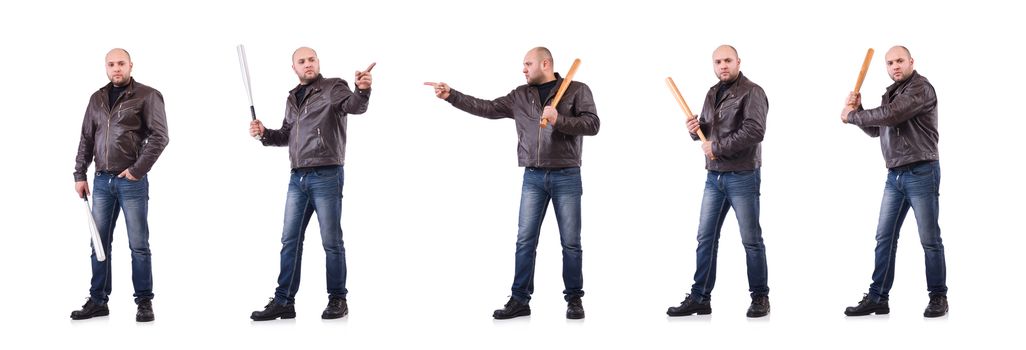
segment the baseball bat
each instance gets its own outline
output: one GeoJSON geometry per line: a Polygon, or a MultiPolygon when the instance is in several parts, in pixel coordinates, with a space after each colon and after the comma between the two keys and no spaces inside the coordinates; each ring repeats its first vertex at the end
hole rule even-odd
{"type": "MultiPolygon", "coordinates": [[[[580,58],[575,59],[570,69],[560,85],[555,96],[550,105],[551,107],[555,108],[561,99],[568,87],[572,80],[575,73],[581,62],[580,58]]],[[[547,120],[542,120],[540,124],[540,128],[547,128],[547,120]]]]}
{"type": "MultiPolygon", "coordinates": [[[[688,121],[696,118],[690,109],[679,90],[675,83],[671,77],[667,77],[665,81],[680,106],[685,114],[688,121]]],[[[706,138],[704,134],[701,129],[697,130],[697,134],[702,142],[707,142],[706,138]]],[[[714,156],[710,159],[716,159],[714,156]]]]}
{"type": "Polygon", "coordinates": [[[92,243],[97,260],[98,261],[105,261],[106,257],[104,252],[104,248],[93,216],[91,212],[91,208],[87,197],[83,196],[88,222],[92,243]]]}
{"type": "MultiPolygon", "coordinates": [[[[251,85],[247,57],[245,51],[244,45],[241,44],[237,46],[237,50],[244,87],[248,97],[252,120],[256,120],[255,108],[251,89],[251,85]]],[[[260,136],[254,136],[254,139],[260,140],[260,136]]]]}
{"type": "Polygon", "coordinates": [[[853,91],[856,93],[859,93],[863,82],[866,75],[874,53],[874,48],[869,48],[867,52],[853,91]]]}

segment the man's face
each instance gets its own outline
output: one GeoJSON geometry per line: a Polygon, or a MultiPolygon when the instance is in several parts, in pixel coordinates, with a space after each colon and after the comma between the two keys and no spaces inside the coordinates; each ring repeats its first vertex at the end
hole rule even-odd
{"type": "Polygon", "coordinates": [[[532,50],[525,55],[523,72],[528,84],[535,85],[545,83],[545,77],[542,66],[543,62],[536,53],[532,50]]]}
{"type": "Polygon", "coordinates": [[[121,50],[113,50],[107,54],[105,60],[106,72],[109,80],[116,86],[125,86],[130,80],[132,67],[133,65],[127,53],[121,50]]]}
{"type": "Polygon", "coordinates": [[[888,74],[893,81],[898,82],[902,82],[910,76],[914,70],[913,65],[914,62],[906,50],[899,47],[895,47],[890,49],[885,56],[885,61],[888,74]]]}
{"type": "Polygon", "coordinates": [[[301,48],[293,54],[293,68],[295,72],[300,80],[301,84],[308,84],[314,80],[320,73],[319,60],[316,54],[312,49],[306,48],[301,48]]]}
{"type": "Polygon", "coordinates": [[[740,61],[735,52],[730,47],[722,46],[714,51],[712,58],[714,73],[721,82],[727,82],[732,81],[738,77],[740,70],[740,61]]]}

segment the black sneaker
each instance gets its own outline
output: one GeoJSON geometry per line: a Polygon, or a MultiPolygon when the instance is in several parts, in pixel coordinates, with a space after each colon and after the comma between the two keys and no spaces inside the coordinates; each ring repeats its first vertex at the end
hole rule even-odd
{"type": "Polygon", "coordinates": [[[945,295],[931,295],[929,303],[927,307],[924,312],[924,317],[932,318],[936,317],[940,317],[946,315],[948,311],[948,306],[947,299],[945,295]]]}
{"type": "Polygon", "coordinates": [[[137,303],[137,307],[136,322],[149,322],[154,321],[154,313],[152,308],[152,304],[150,299],[141,300],[137,303]]]}
{"type": "Polygon", "coordinates": [[[321,316],[322,319],[337,319],[346,316],[348,312],[347,300],[343,297],[333,296],[334,297],[329,297],[329,301],[321,316]]]}
{"type": "Polygon", "coordinates": [[[88,298],[87,302],[83,305],[81,309],[73,311],[70,316],[72,320],[81,320],[88,319],[93,317],[102,316],[109,316],[109,310],[107,304],[98,304],[94,303],[92,299],[88,298]]]}
{"type": "Polygon", "coordinates": [[[862,316],[869,315],[874,313],[878,315],[888,314],[889,312],[888,300],[872,301],[866,293],[863,299],[859,302],[857,306],[847,307],[844,313],[848,316],[862,316]]]}
{"type": "Polygon", "coordinates": [[[768,296],[764,295],[760,295],[758,296],[753,296],[751,305],[747,312],[747,317],[754,318],[763,317],[767,315],[770,311],[770,305],[769,301],[768,296]]]}
{"type": "Polygon", "coordinates": [[[251,319],[255,321],[260,321],[273,320],[280,317],[282,319],[291,319],[296,317],[296,313],[294,308],[294,304],[277,304],[272,297],[270,301],[265,307],[264,310],[254,311],[251,315],[251,319]]]}
{"type": "Polygon", "coordinates": [[[708,300],[701,302],[697,301],[691,294],[687,294],[685,299],[680,304],[680,306],[669,307],[667,311],[667,315],[672,316],[686,316],[694,314],[703,315],[711,314],[711,302],[708,300]]]}
{"type": "Polygon", "coordinates": [[[503,309],[498,309],[493,312],[493,317],[496,319],[508,319],[523,316],[527,316],[531,314],[530,306],[526,303],[522,303],[511,297],[509,301],[505,304],[503,309]]]}
{"type": "Polygon", "coordinates": [[[583,319],[585,316],[585,314],[580,296],[573,296],[568,302],[566,314],[566,319],[583,319]]]}

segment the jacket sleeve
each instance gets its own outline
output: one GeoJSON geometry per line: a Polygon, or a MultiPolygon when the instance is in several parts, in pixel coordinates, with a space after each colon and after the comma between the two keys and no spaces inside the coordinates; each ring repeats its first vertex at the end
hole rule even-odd
{"type": "Polygon", "coordinates": [[[83,120],[80,137],[80,141],[77,152],[74,176],[75,181],[87,181],[87,174],[88,168],[93,159],[94,141],[96,125],[90,117],[89,112],[88,105],[83,120]]]}
{"type": "Polygon", "coordinates": [[[339,79],[339,82],[335,84],[331,87],[330,95],[332,103],[335,103],[337,108],[348,114],[361,114],[367,111],[371,89],[361,89],[357,88],[355,92],[351,90],[345,80],[339,79]]]}
{"type": "MultiPolygon", "coordinates": [[[[879,127],[875,126],[857,126],[865,133],[871,137],[880,137],[880,131],[879,127]]],[[[852,119],[851,119],[856,112],[863,111],[863,108],[860,104],[855,111],[849,112],[848,119],[849,117],[848,123],[852,125],[852,119]]]]}
{"type": "Polygon", "coordinates": [[[288,121],[288,102],[286,102],[286,115],[283,119],[281,128],[277,130],[266,128],[261,141],[264,146],[288,146],[290,131],[292,126],[288,121]]]}
{"type": "Polygon", "coordinates": [[[144,103],[143,121],[148,132],[147,138],[136,161],[128,170],[135,177],[140,178],[146,175],[150,170],[168,143],[169,141],[164,102],[162,95],[159,91],[155,90],[147,96],[144,103]]]}
{"type": "Polygon", "coordinates": [[[910,119],[919,114],[925,109],[936,104],[936,96],[932,88],[929,84],[919,81],[912,81],[905,91],[896,97],[891,102],[872,109],[858,111],[849,115],[849,123],[859,126],[880,127],[894,126],[910,119]]]}
{"type": "Polygon", "coordinates": [[[570,84],[581,86],[575,93],[571,110],[572,116],[558,116],[556,122],[553,126],[556,131],[566,134],[573,135],[577,135],[592,136],[598,133],[600,126],[600,122],[592,94],[590,89],[586,84],[575,82],[570,84]]]}
{"type": "Polygon", "coordinates": [[[508,95],[489,101],[466,95],[454,89],[450,89],[450,96],[445,100],[455,107],[468,113],[481,117],[492,119],[513,118],[512,105],[515,90],[511,91],[508,95]]]}
{"type": "Polygon", "coordinates": [[[714,155],[730,156],[738,152],[749,148],[761,142],[764,137],[766,118],[768,110],[768,99],[761,87],[756,87],[745,97],[744,106],[743,117],[740,128],[732,133],[728,136],[712,143],[712,150],[714,155]]]}

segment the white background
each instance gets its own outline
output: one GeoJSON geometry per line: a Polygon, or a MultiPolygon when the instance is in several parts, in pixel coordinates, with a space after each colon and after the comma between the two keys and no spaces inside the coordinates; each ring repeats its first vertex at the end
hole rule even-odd
{"type": "Polygon", "coordinates": [[[39,2],[0,4],[3,134],[0,138],[3,238],[0,330],[13,348],[58,346],[171,348],[186,345],[214,345],[385,348],[665,347],[766,345],[796,347],[989,347],[1018,343],[1023,283],[1021,208],[1021,96],[1022,20],[1005,2],[975,1],[959,5],[930,2],[627,2],[481,2],[305,1],[253,4],[246,2],[39,2]],[[531,317],[495,322],[489,315],[509,297],[522,171],[517,165],[514,123],[472,117],[437,99],[421,82],[441,80],[476,97],[495,98],[523,83],[522,56],[538,44],[552,49],[560,73],[578,56],[583,63],[575,78],[592,87],[602,123],[600,134],[585,139],[584,180],[585,321],[565,320],[557,230],[551,213],[542,229],[531,317]],[[252,323],[247,316],[274,293],[289,163],[286,148],[264,148],[247,135],[249,115],[234,45],[246,43],[257,113],[270,128],[280,125],[287,91],[297,84],[289,59],[296,46],[311,46],[320,53],[323,74],[352,80],[353,72],[377,61],[369,112],[350,117],[343,221],[348,261],[351,316],[326,322],[318,317],[326,301],[322,252],[316,228],[310,228],[296,320],[252,323]],[[114,46],[131,51],[136,80],[159,89],[165,97],[171,142],[151,172],[150,215],[157,321],[135,324],[124,222],[115,231],[111,316],[72,323],[67,315],[87,297],[90,250],[81,201],[74,195],[72,174],[82,116],[89,95],[106,83],[102,58],[114,46]],[[878,50],[863,88],[867,107],[875,107],[888,84],[882,56],[895,43],[910,47],[917,70],[931,80],[939,96],[942,165],[941,222],[947,257],[951,315],[929,321],[921,316],[927,300],[922,251],[911,216],[904,226],[889,316],[845,318],[842,309],[857,302],[868,287],[873,263],[874,234],[885,173],[878,142],[837,118],[868,46],[878,50]],[[742,72],[765,89],[771,102],[763,150],[762,223],[769,261],[772,314],[760,320],[745,319],[748,297],[743,251],[732,213],[723,229],[712,316],[668,319],[664,309],[679,302],[692,283],[696,228],[705,171],[699,145],[687,138],[683,116],[662,80],[672,75],[697,114],[707,88],[715,83],[709,55],[723,42],[739,48],[742,72]]]}

